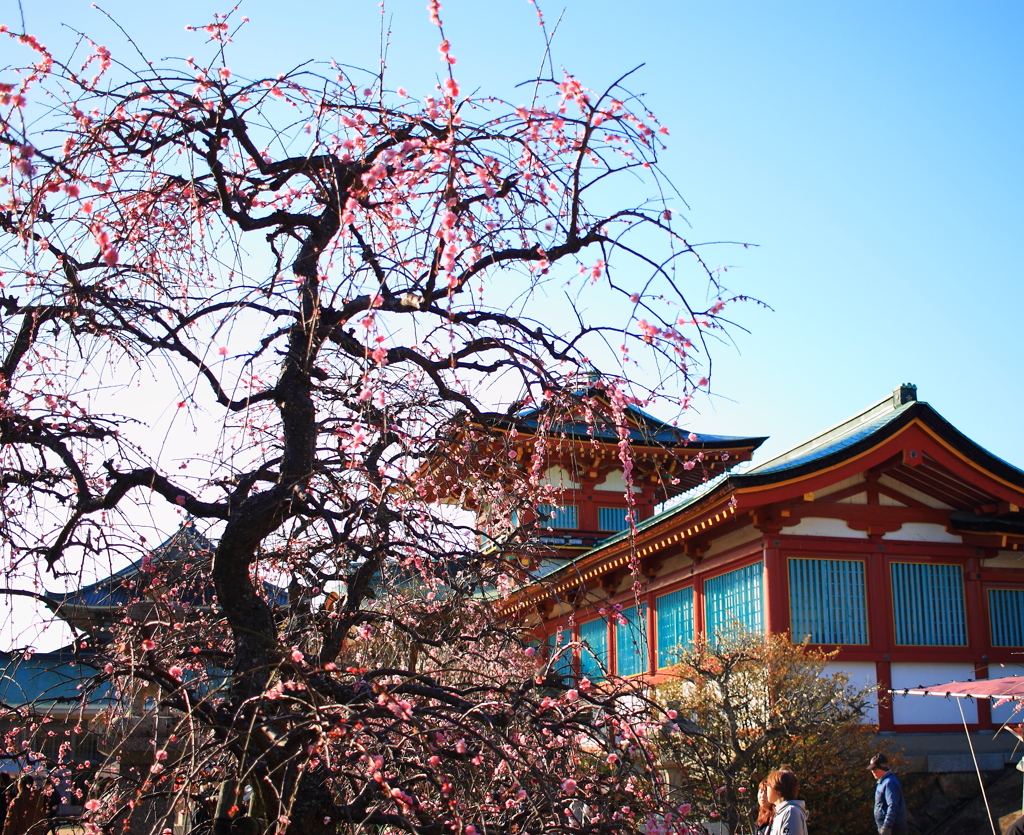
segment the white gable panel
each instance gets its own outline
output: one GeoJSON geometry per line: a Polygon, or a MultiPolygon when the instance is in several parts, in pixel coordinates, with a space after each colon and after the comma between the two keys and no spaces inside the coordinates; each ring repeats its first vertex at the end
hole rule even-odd
{"type": "Polygon", "coordinates": [[[962,544],[962,540],[959,535],[951,534],[941,525],[922,523],[904,523],[899,531],[883,534],[883,539],[892,540],[915,541],[962,544]]]}
{"type": "MultiPolygon", "coordinates": [[[[616,492],[621,494],[627,492],[627,486],[622,469],[617,469],[609,472],[603,481],[594,487],[595,490],[602,491],[616,492]]],[[[641,493],[643,489],[633,484],[632,489],[634,493],[641,493]]]]}
{"type": "Polygon", "coordinates": [[[784,529],[787,535],[794,533],[803,536],[812,536],[833,537],[866,539],[868,534],[864,531],[857,531],[849,528],[843,520],[817,517],[805,517],[796,527],[784,529]]]}

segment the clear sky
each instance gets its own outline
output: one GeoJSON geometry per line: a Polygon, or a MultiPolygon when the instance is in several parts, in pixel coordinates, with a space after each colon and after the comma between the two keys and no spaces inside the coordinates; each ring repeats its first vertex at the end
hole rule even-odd
{"type": "MultiPolygon", "coordinates": [[[[919,394],[970,438],[1024,469],[1022,358],[1024,292],[1018,248],[1024,219],[1024,91],[1024,3],[987,2],[782,2],[714,0],[566,0],[541,3],[550,27],[559,19],[553,59],[595,89],[643,63],[632,84],[672,133],[662,166],[688,202],[692,241],[734,240],[758,244],[758,248],[716,248],[707,260],[733,266],[725,278],[731,289],[764,299],[774,312],[750,306],[735,313],[751,332],[717,349],[712,379],[717,398],[701,404],[690,425],[700,432],[771,435],[760,461],[870,405],[903,381],[918,383],[919,394]]],[[[244,0],[240,12],[252,18],[231,59],[236,74],[271,76],[312,58],[373,67],[379,60],[381,20],[390,22],[389,86],[429,94],[441,66],[424,0],[389,0],[383,19],[376,0],[244,0]]],[[[479,87],[510,99],[526,98],[512,86],[536,73],[544,47],[533,8],[526,0],[446,0],[442,13],[464,91],[479,87]]],[[[207,54],[200,37],[184,31],[228,7],[199,0],[168,3],[109,0],[101,4],[152,56],[207,54]]],[[[83,29],[118,55],[126,48],[116,28],[86,0],[21,0],[26,27],[60,56],[74,29],[83,29]]],[[[18,0],[0,0],[0,22],[20,29],[18,0]]],[[[6,41],[0,45],[0,65],[14,58],[6,41]]]]}
{"type": "MultiPolygon", "coordinates": [[[[663,166],[687,201],[693,241],[736,240],[758,244],[758,249],[716,248],[709,260],[730,265],[729,287],[764,299],[775,311],[740,310],[736,317],[752,331],[717,350],[712,381],[718,399],[701,405],[692,428],[710,432],[771,435],[765,453],[777,452],[865,407],[902,382],[915,382],[924,398],[976,442],[1024,468],[1021,320],[1024,298],[1019,249],[1024,189],[1024,49],[1024,4],[1017,2],[731,2],[727,0],[566,0],[541,3],[550,27],[559,19],[553,59],[595,89],[642,63],[633,84],[672,133],[663,166]]],[[[441,64],[423,0],[390,0],[384,19],[374,0],[244,0],[240,11],[252,19],[232,58],[237,73],[273,75],[311,58],[374,67],[379,54],[381,20],[391,22],[390,84],[428,93],[441,64]]],[[[514,84],[536,73],[543,46],[533,7],[525,0],[445,0],[442,13],[463,89],[478,87],[516,99],[514,84]]],[[[183,30],[228,7],[198,0],[164,4],[111,0],[100,4],[154,56],[204,54],[202,39],[183,30]]],[[[22,0],[26,26],[59,54],[70,27],[84,30],[119,54],[124,40],[87,0],[22,0]]],[[[19,25],[18,0],[0,0],[0,21],[19,25]]]]}

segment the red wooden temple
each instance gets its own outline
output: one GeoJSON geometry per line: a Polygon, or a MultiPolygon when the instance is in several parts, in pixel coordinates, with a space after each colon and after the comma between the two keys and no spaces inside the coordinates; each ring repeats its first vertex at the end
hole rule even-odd
{"type": "MultiPolygon", "coordinates": [[[[550,642],[570,636],[586,645],[573,661],[574,674],[640,676],[656,682],[698,632],[710,635],[738,624],[756,632],[783,633],[839,653],[830,667],[848,672],[854,680],[899,690],[948,681],[1004,676],[1024,668],[1024,473],[974,443],[918,398],[915,386],[905,385],[858,414],[773,459],[738,472],[735,465],[748,460],[763,438],[677,437],[638,409],[630,414],[639,474],[634,486],[638,523],[632,536],[625,528],[625,485],[613,451],[574,460],[571,444],[550,461],[549,477],[566,487],[543,538],[553,556],[506,605],[507,614],[531,625],[550,642]],[[702,468],[684,466],[698,456],[702,468]]],[[[914,734],[963,729],[955,702],[898,698],[880,700],[872,718],[882,731],[914,734]]],[[[989,734],[1011,715],[1012,705],[994,708],[985,701],[966,705],[968,727],[989,734]]]]}

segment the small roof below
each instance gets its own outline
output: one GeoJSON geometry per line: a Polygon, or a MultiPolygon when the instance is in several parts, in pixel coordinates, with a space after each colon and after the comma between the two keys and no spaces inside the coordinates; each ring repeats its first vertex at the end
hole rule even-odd
{"type": "Polygon", "coordinates": [[[895,695],[925,695],[962,698],[1011,699],[1024,700],[1024,676],[1018,676],[984,680],[953,682],[909,689],[892,690],[888,691],[895,695]]]}
{"type": "Polygon", "coordinates": [[[87,694],[90,707],[101,707],[109,697],[109,683],[105,683],[90,692],[90,682],[97,673],[70,646],[54,652],[27,655],[22,653],[0,653],[0,703],[11,706],[33,705],[37,708],[47,706],[79,704],[87,694]]]}

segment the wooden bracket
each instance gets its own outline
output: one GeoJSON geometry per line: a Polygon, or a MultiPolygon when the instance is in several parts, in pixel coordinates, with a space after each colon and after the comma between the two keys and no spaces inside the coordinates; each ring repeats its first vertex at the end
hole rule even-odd
{"type": "Polygon", "coordinates": [[[624,572],[620,569],[606,573],[599,580],[600,587],[609,595],[614,594],[621,582],[624,572]]]}
{"type": "Polygon", "coordinates": [[[657,556],[651,556],[641,560],[640,565],[641,573],[649,579],[653,579],[664,566],[664,559],[657,556]]]}

